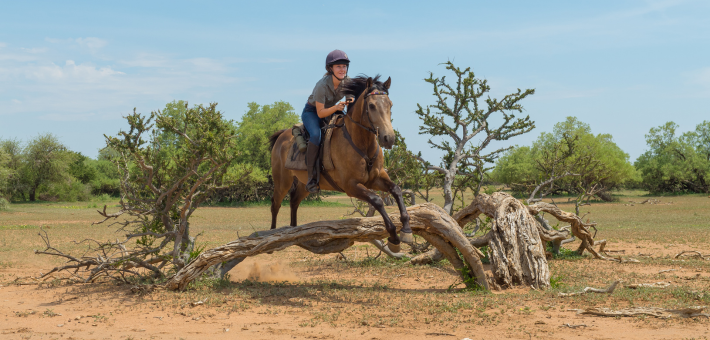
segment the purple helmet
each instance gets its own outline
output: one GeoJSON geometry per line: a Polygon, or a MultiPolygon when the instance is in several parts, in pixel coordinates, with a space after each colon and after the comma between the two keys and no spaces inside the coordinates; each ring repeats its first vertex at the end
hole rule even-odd
{"type": "Polygon", "coordinates": [[[340,64],[349,65],[350,61],[346,53],[340,50],[335,49],[327,55],[326,62],[326,70],[328,70],[328,67],[334,65],[340,64]]]}

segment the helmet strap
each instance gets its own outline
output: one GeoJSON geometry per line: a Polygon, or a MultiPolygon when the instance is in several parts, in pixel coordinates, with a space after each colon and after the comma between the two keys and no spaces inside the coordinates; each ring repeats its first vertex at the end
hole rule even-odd
{"type": "MultiPolygon", "coordinates": [[[[339,78],[336,76],[335,75],[332,68],[333,68],[333,65],[330,65],[328,68],[328,73],[340,81],[343,81],[344,77],[343,78],[339,78]]],[[[346,71],[346,75],[347,77],[347,73],[346,71]]],[[[349,67],[348,68],[349,70],[349,67]]]]}

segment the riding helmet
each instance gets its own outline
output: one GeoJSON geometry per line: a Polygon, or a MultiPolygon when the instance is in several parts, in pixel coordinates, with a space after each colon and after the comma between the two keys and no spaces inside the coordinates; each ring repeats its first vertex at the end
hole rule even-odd
{"type": "Polygon", "coordinates": [[[328,70],[328,67],[334,65],[344,64],[345,65],[349,65],[350,61],[346,53],[340,50],[336,49],[331,52],[327,55],[326,62],[326,70],[328,70]]]}

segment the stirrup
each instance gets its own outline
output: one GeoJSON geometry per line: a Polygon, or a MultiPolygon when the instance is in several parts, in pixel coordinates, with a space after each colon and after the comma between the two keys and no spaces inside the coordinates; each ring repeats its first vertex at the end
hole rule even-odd
{"type": "MultiPolygon", "coordinates": [[[[309,181],[309,182],[306,186],[307,191],[308,191],[311,193],[316,193],[320,191],[320,189],[318,183],[311,183],[311,181],[309,181]]],[[[312,181],[315,182],[315,180],[312,181]]]]}

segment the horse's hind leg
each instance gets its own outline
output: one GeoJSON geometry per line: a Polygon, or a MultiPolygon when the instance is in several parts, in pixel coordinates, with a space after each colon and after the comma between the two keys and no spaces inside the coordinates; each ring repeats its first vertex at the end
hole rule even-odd
{"type": "Polygon", "coordinates": [[[276,227],[277,218],[282,202],[286,195],[290,190],[292,186],[292,181],[285,180],[282,178],[277,178],[280,176],[274,176],[274,193],[271,200],[271,208],[272,218],[271,229],[275,229],[276,227]]]}
{"type": "Polygon", "coordinates": [[[309,194],[308,190],[307,190],[305,185],[297,180],[295,180],[295,187],[290,193],[291,225],[293,227],[297,226],[297,211],[302,200],[306,198],[309,194]]]}

